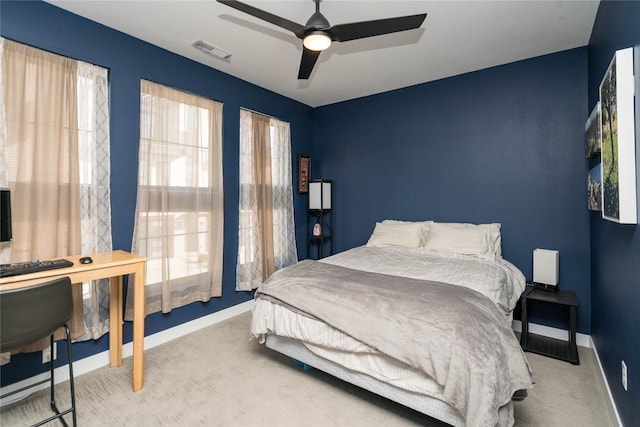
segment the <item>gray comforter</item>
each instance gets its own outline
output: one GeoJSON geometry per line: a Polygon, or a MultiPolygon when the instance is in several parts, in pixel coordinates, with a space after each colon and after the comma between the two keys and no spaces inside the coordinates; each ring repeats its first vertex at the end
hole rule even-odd
{"type": "Polygon", "coordinates": [[[525,357],[513,332],[493,302],[474,290],[442,283],[366,272],[308,260],[276,272],[256,291],[256,298],[265,298],[283,304],[322,321],[381,352],[423,371],[436,380],[444,389],[442,399],[461,413],[468,426],[495,426],[498,422],[498,408],[508,403],[516,390],[532,388],[532,375],[525,357]]]}

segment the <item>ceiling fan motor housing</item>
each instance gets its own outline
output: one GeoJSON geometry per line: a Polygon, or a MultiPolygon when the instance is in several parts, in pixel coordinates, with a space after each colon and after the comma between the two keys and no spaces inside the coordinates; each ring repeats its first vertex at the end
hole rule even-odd
{"type": "Polygon", "coordinates": [[[306,30],[312,29],[321,30],[325,30],[330,28],[330,25],[327,19],[319,12],[315,12],[309,19],[306,24],[306,30]]]}

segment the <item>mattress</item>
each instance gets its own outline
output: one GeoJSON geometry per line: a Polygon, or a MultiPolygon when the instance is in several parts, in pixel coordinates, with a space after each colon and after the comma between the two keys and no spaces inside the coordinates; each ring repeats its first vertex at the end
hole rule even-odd
{"type": "Polygon", "coordinates": [[[456,427],[465,426],[464,420],[456,410],[441,400],[425,395],[404,390],[374,378],[366,374],[351,370],[329,360],[316,355],[299,341],[270,334],[266,339],[266,346],[274,350],[345,381],[363,388],[391,400],[456,427]]]}
{"type": "MultiPolygon", "coordinates": [[[[354,371],[364,373],[374,378],[407,391],[437,396],[442,393],[442,387],[421,371],[380,352],[360,342],[322,322],[308,317],[266,300],[258,300],[253,309],[253,318],[262,320],[268,327],[272,334],[282,337],[299,340],[308,350],[317,355],[354,371]]],[[[252,325],[252,334],[260,336],[260,342],[264,344],[265,336],[258,333],[263,329],[256,320],[252,325]]]]}
{"type": "MultiPolygon", "coordinates": [[[[368,379],[365,383],[383,384],[396,395],[400,393],[406,394],[403,399],[414,403],[410,404],[397,401],[453,425],[464,425],[464,417],[442,398],[444,387],[420,369],[386,354],[308,314],[288,305],[258,297],[253,312],[251,332],[261,342],[286,342],[299,348],[304,348],[304,352],[313,355],[313,362],[304,362],[323,370],[318,364],[333,366],[331,371],[343,370],[338,377],[358,375],[368,379]]],[[[380,274],[423,280],[434,280],[468,288],[480,293],[493,302],[503,316],[497,320],[510,324],[514,308],[525,285],[524,278],[517,268],[500,258],[493,260],[453,254],[427,254],[423,252],[405,248],[380,248],[360,247],[325,259],[321,262],[352,269],[359,269],[380,274]]],[[[513,407],[510,401],[498,409],[498,425],[510,425],[513,421],[513,407]]],[[[368,385],[362,386],[370,390],[368,385]]]]}

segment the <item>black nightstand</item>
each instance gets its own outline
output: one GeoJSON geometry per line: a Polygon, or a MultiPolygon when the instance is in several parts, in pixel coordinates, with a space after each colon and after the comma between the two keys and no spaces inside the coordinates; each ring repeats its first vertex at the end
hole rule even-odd
{"type": "Polygon", "coordinates": [[[576,312],[579,301],[575,292],[559,290],[554,292],[535,288],[532,286],[528,286],[521,298],[522,318],[522,332],[520,341],[523,350],[536,353],[566,361],[576,365],[580,364],[576,341],[576,312]],[[528,301],[540,301],[548,303],[557,304],[568,307],[569,311],[569,342],[553,338],[533,334],[529,332],[527,304],[528,306],[528,301]]]}

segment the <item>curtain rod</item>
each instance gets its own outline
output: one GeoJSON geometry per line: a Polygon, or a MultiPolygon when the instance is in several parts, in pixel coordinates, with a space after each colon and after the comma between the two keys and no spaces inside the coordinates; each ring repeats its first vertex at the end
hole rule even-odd
{"type": "Polygon", "coordinates": [[[239,108],[242,110],[243,110],[260,115],[273,119],[280,121],[284,121],[283,120],[277,117],[257,111],[248,108],[242,107],[239,108]]]}

